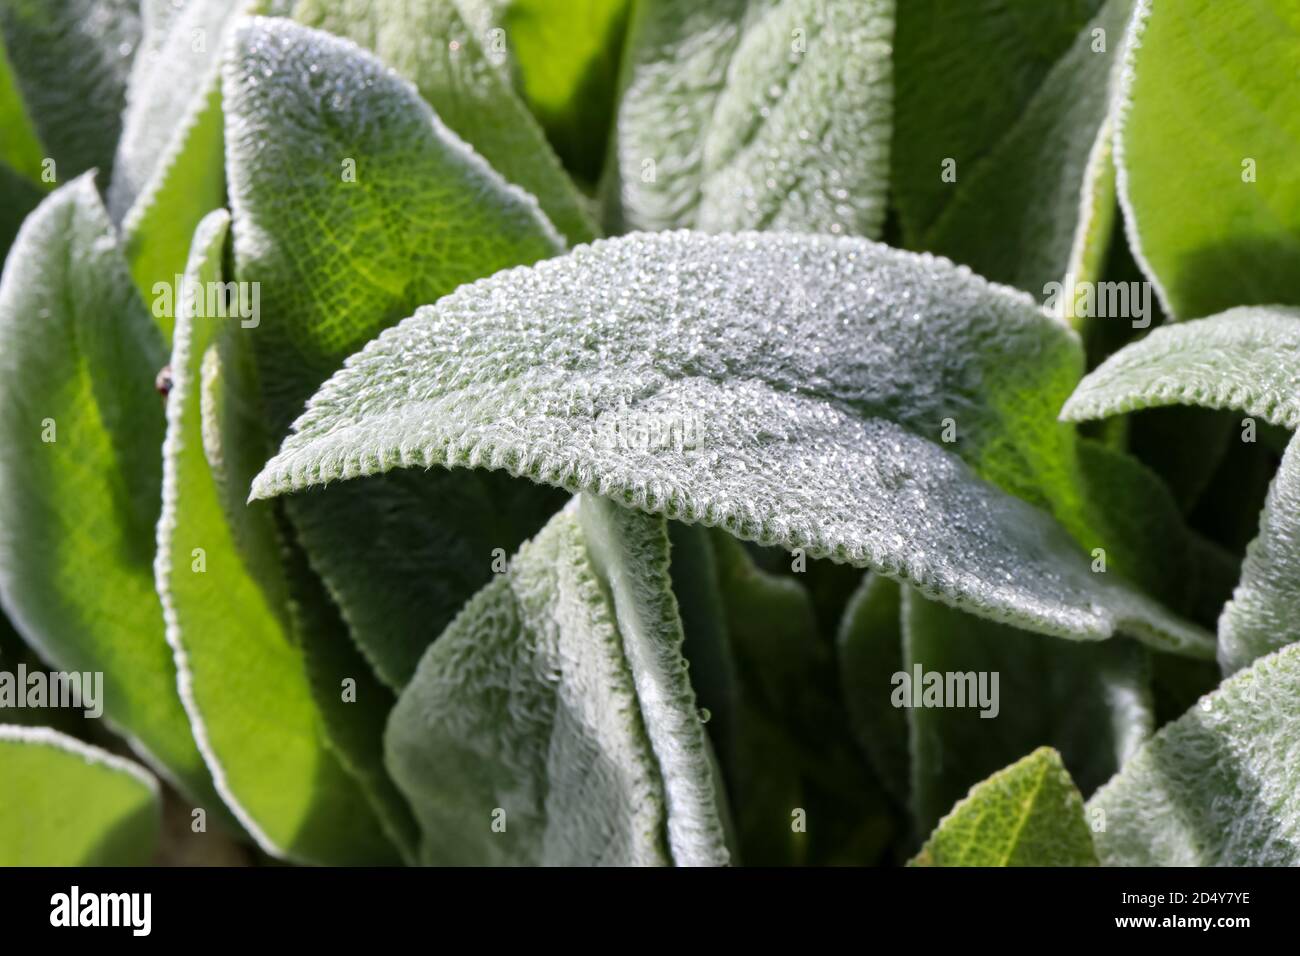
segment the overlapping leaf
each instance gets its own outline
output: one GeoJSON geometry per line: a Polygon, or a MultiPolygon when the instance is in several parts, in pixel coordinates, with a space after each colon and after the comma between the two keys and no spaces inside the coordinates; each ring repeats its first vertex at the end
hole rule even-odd
{"type": "MultiPolygon", "coordinates": [[[[317,386],[350,354],[386,326],[471,279],[557,252],[562,242],[532,197],[509,185],[439,121],[415,90],[355,44],[283,20],[251,19],[238,28],[224,74],[228,158],[237,278],[260,290],[260,320],[250,334],[272,438],[278,438],[317,386]]],[[[433,483],[396,475],[363,497],[347,486],[294,502],[289,510],[314,569],[323,576],[367,658],[390,686],[405,684],[428,641],[442,629],[468,597],[489,580],[494,550],[508,554],[544,523],[563,498],[525,488],[514,492],[508,505],[504,479],[462,476],[433,483]]]]}
{"type": "Polygon", "coordinates": [[[0,579],[0,598],[25,639],[54,665],[64,669],[104,672],[105,715],[214,813],[220,806],[176,692],[176,672],[166,638],[152,571],[159,496],[164,417],[153,383],[167,356],[158,329],[134,290],[106,213],[88,174],[59,189],[30,217],[16,241],[0,284],[0,579]]]}
{"type": "Polygon", "coordinates": [[[618,92],[618,75],[631,0],[570,0],[562,5],[544,0],[459,0],[469,19],[478,24],[486,43],[505,47],[501,55],[521,94],[569,168],[586,181],[593,182],[599,177],[618,92]]]}
{"type": "MultiPolygon", "coordinates": [[[[452,0],[349,0],[343,3],[320,0],[301,0],[295,9],[295,18],[306,24],[350,39],[369,49],[411,81],[443,122],[483,156],[500,175],[536,197],[544,213],[572,245],[595,237],[595,229],[572,182],[568,178],[537,123],[481,46],[485,39],[469,29],[452,0]]],[[[566,44],[565,61],[573,53],[566,44]]]]}
{"type": "MultiPolygon", "coordinates": [[[[251,416],[236,417],[226,409],[212,402],[205,417],[202,395],[239,389],[237,344],[229,337],[247,334],[234,319],[205,316],[186,299],[177,317],[171,364],[172,386],[167,403],[168,428],[164,447],[163,512],[158,527],[157,583],[167,621],[168,640],[175,647],[184,702],[207,762],[226,801],[266,851],[281,856],[318,863],[388,862],[393,857],[359,788],[334,752],[308,682],[302,638],[294,629],[288,583],[282,564],[283,547],[269,507],[230,507],[222,486],[242,486],[247,479],[247,447],[259,452],[267,440],[251,416]]],[[[221,259],[230,217],[222,210],[205,218],[196,234],[185,281],[204,291],[222,280],[221,259]]]]}
{"type": "Polygon", "coordinates": [[[840,678],[853,733],[868,757],[879,779],[900,804],[910,805],[911,756],[908,744],[909,733],[906,710],[891,705],[894,675],[904,670],[900,588],[897,583],[879,575],[868,574],[846,609],[837,637],[840,678]]]}
{"type": "Polygon", "coordinates": [[[461,289],[374,341],[323,388],[253,487],[256,498],[401,467],[488,467],[572,490],[587,490],[678,519],[723,527],[740,537],[869,567],[911,581],[931,596],[1019,626],[1080,639],[1102,639],[1122,627],[1159,646],[1204,654],[1207,639],[1115,580],[1091,572],[1067,534],[1043,513],[981,481],[966,463],[934,443],[948,419],[961,422],[963,457],[995,474],[1060,474],[1062,436],[1033,408],[1078,366],[1077,346],[1068,333],[1022,298],[941,260],[894,251],[865,241],[771,234],[716,237],[681,232],[605,241],[529,269],[515,269],[461,289]]]}
{"type": "Polygon", "coordinates": [[[0,866],[121,866],[147,863],[158,840],[160,811],[159,783],[139,766],[53,730],[0,724],[0,866]]]}
{"type": "Polygon", "coordinates": [[[1172,404],[1190,404],[1219,409],[1234,409],[1290,429],[1300,426],[1300,309],[1279,307],[1240,307],[1194,323],[1160,327],[1140,341],[1114,354],[1080,383],[1061,412],[1065,420],[1079,421],[1172,404]]]}
{"type": "MultiPolygon", "coordinates": [[[[747,865],[828,864],[878,856],[888,835],[884,817],[885,801],[853,739],[841,700],[835,693],[834,650],[819,635],[813,604],[798,576],[771,573],[758,568],[743,543],[716,529],[709,536],[716,557],[717,587],[723,616],[721,625],[737,680],[730,746],[723,753],[742,861],[747,865]]],[[[699,673],[692,658],[692,680],[699,673]]]]}
{"type": "Polygon", "coordinates": [[[509,569],[478,594],[428,651],[392,715],[388,735],[388,762],[423,825],[422,857],[428,863],[639,864],[717,865],[728,861],[705,737],[681,655],[682,629],[669,581],[668,539],[664,521],[583,495],[560,513],[513,558],[509,569]]]}

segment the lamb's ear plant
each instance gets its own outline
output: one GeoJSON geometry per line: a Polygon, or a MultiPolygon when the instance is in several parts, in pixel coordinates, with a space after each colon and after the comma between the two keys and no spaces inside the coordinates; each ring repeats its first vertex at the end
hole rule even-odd
{"type": "Polygon", "coordinates": [[[1294,58],[1275,25],[1296,19],[1290,4],[1099,0],[1046,4],[944,0],[491,0],[0,0],[0,248],[11,244],[0,283],[0,604],[0,863],[135,863],[186,856],[159,836],[164,806],[249,859],[314,864],[900,864],[953,866],[1297,863],[1300,789],[1293,752],[1300,725],[1300,483],[1290,431],[1300,422],[1299,218],[1290,164],[1294,58]],[[102,679],[102,723],[16,692],[19,665],[102,679]]]}

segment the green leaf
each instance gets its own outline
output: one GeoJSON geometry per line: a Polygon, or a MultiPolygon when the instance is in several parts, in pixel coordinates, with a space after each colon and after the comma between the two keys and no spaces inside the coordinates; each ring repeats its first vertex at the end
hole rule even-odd
{"type": "MultiPolygon", "coordinates": [[[[800,739],[788,719],[812,690],[814,646],[816,630],[807,596],[797,582],[762,573],[749,558],[742,545],[728,535],[706,532],[714,560],[713,586],[719,603],[719,627],[734,682],[730,712],[710,709],[709,734],[732,731],[719,750],[734,813],[741,863],[754,866],[806,864],[811,854],[807,827],[793,827],[792,813],[808,805],[801,764],[809,755],[800,752],[800,739]]],[[[697,679],[696,661],[692,660],[692,683],[697,679]]]]}
{"type": "Polygon", "coordinates": [[[568,166],[590,183],[598,179],[616,103],[620,60],[631,0],[570,0],[562,5],[543,0],[463,0],[464,7],[491,6],[501,8],[490,23],[502,28],[509,58],[508,64],[523,97],[568,166]]]}
{"type": "Polygon", "coordinates": [[[671,551],[670,569],[673,593],[678,603],[684,634],[683,655],[691,668],[691,683],[702,709],[710,714],[706,729],[730,787],[733,775],[740,704],[738,677],[727,630],[727,614],[719,583],[719,565],[709,530],[703,526],[668,522],[671,551]]]}
{"type": "Polygon", "coordinates": [[[56,162],[58,182],[65,182],[95,166],[107,178],[120,132],[127,77],[141,32],[137,0],[0,0],[0,31],[19,91],[42,144],[56,162]]]}
{"type": "Polygon", "coordinates": [[[50,729],[0,725],[0,866],[118,866],[147,864],[158,840],[160,821],[160,795],[157,781],[136,764],[50,729]]]}
{"type": "Polygon", "coordinates": [[[153,383],[167,357],[158,329],[135,292],[106,213],[88,174],[57,190],[30,217],[14,245],[0,284],[0,446],[7,450],[0,463],[0,595],[20,634],[49,662],[60,669],[104,672],[105,714],[156,767],[164,768],[212,812],[220,806],[182,707],[153,575],[155,528],[158,519],[164,413],[153,383]]]}
{"type": "MultiPolygon", "coordinates": [[[[363,343],[423,302],[436,300],[462,283],[508,266],[534,261],[561,249],[561,241],[533,198],[508,184],[441,123],[411,86],[354,44],[287,21],[252,18],[238,28],[223,74],[237,278],[260,289],[260,322],[249,333],[272,437],[278,439],[318,385],[363,343]]],[[[353,487],[331,489],[291,503],[289,513],[315,571],[323,577],[366,657],[389,686],[400,687],[409,679],[428,641],[443,629],[467,598],[490,579],[494,550],[507,554],[542,525],[564,498],[525,487],[504,495],[505,478],[460,475],[425,481],[397,475],[363,497],[353,487]]]]}
{"type": "MultiPolygon", "coordinates": [[[[1300,309],[1242,307],[1205,319],[1159,328],[1146,338],[1118,352],[1083,380],[1061,413],[1065,419],[1080,420],[1175,403],[1234,409],[1293,430],[1300,424],[1300,405],[1296,400],[1296,383],[1300,381],[1300,309]]],[[[1300,538],[1294,520],[1300,488],[1294,438],[1270,487],[1259,525],[1259,534],[1249,547],[1239,583],[1219,622],[1219,662],[1225,673],[1231,673],[1257,658],[1300,638],[1295,622],[1300,606],[1300,538]]]]}
{"type": "MultiPolygon", "coordinates": [[[[447,126],[471,146],[506,179],[536,197],[544,213],[571,245],[592,240],[597,234],[577,190],[561,166],[537,122],[486,54],[451,0],[343,0],[300,0],[293,14],[300,22],[350,39],[371,50],[409,80],[447,126]]],[[[554,62],[573,63],[572,33],[566,35],[565,54],[554,62]]],[[[563,16],[566,28],[572,27],[575,12],[566,6],[563,16]]],[[[518,43],[520,38],[511,31],[510,37],[518,43]]]]}
{"type": "Polygon", "coordinates": [[[1204,316],[1235,306],[1273,303],[1300,304],[1300,183],[1293,174],[1295,141],[1300,137],[1300,103],[1290,80],[1300,69],[1300,48],[1293,40],[1300,27],[1300,8],[1288,0],[1268,0],[1228,5],[1209,0],[1155,3],[1139,0],[1118,111],[1116,160],[1127,228],[1135,256],[1154,285],[1167,315],[1180,319],[1204,316]]]}
{"type": "Polygon", "coordinates": [[[169,0],[154,0],[143,5],[144,31],[141,54],[135,61],[127,88],[127,104],[107,196],[109,212],[124,233],[126,252],[137,285],[145,296],[151,295],[156,282],[170,284],[184,271],[190,239],[202,217],[225,204],[221,101],[218,81],[220,58],[229,30],[241,11],[261,5],[257,0],[191,0],[178,10],[169,0]]]}
{"type": "Polygon", "coordinates": [[[152,202],[148,194],[164,177],[217,83],[225,31],[248,0],[190,0],[177,8],[168,0],[150,0],[143,4],[142,53],[134,61],[127,89],[127,105],[106,202],[113,218],[120,222],[137,201],[152,202]]]}
{"type": "Polygon", "coordinates": [[[389,720],[388,762],[423,826],[422,857],[427,864],[721,864],[727,861],[705,737],[681,655],[682,629],[669,581],[668,538],[664,522],[584,495],[560,512],[464,610],[428,651],[389,720]]]}
{"type": "Polygon", "coordinates": [[[1021,0],[981,0],[954,4],[943,0],[912,0],[900,4],[895,45],[897,116],[892,175],[893,192],[906,245],[947,255],[991,279],[1016,285],[1042,300],[1051,282],[1096,280],[1113,218],[1114,184],[1108,116],[1131,0],[1072,0],[1050,3],[1021,0]]]}
{"type": "Polygon", "coordinates": [[[879,236],[885,216],[892,101],[891,50],[894,8],[893,0],[788,0],[758,4],[735,0],[704,4],[686,0],[653,0],[634,6],[606,192],[613,231],[691,227],[711,232],[768,229],[879,236]]]}
{"type": "Polygon", "coordinates": [[[710,534],[716,556],[717,584],[724,610],[726,635],[737,676],[738,694],[729,788],[735,813],[742,860],[747,866],[873,862],[880,854],[888,835],[881,823],[885,803],[853,739],[842,703],[835,693],[835,660],[832,646],[820,634],[811,599],[800,578],[760,570],[740,541],[717,530],[710,534]]]}
{"type": "Polygon", "coordinates": [[[1295,741],[1300,733],[1300,645],[1293,644],[1262,659],[1227,680],[1175,722],[1160,730],[1088,804],[1089,817],[1102,829],[1094,834],[1101,863],[1108,865],[1167,866],[1293,866],[1300,862],[1300,784],[1297,778],[1295,741]]]}
{"type": "Polygon", "coordinates": [[[43,196],[40,189],[5,166],[0,163],[0,263],[4,257],[25,218],[39,203],[43,196]]]}
{"type": "MultiPolygon", "coordinates": [[[[221,363],[219,338],[248,334],[231,320],[198,315],[186,301],[177,316],[171,364],[172,386],[167,402],[168,427],[164,449],[163,510],[158,526],[157,584],[167,622],[168,638],[176,651],[183,699],[204,755],[225,800],[264,850],[280,857],[325,864],[390,862],[394,857],[357,785],[333,752],[308,682],[301,645],[311,638],[295,632],[281,557],[283,548],[270,507],[230,509],[205,455],[207,445],[227,479],[240,476],[237,442],[265,448],[266,438],[247,422],[236,437],[212,433],[220,427],[232,432],[227,416],[204,417],[202,393],[231,388],[229,363],[221,363]]],[[[203,220],[194,240],[185,281],[205,290],[222,279],[221,262],[230,215],[219,210],[203,220]]]]}
{"type": "Polygon", "coordinates": [[[0,141],[0,176],[6,177],[15,174],[33,184],[41,181],[42,164],[45,154],[25,105],[1,37],[0,38],[0,125],[5,131],[4,139],[0,141]]]}
{"type": "Polygon", "coordinates": [[[248,17],[238,25],[224,65],[227,164],[234,221],[235,257],[239,281],[260,282],[262,322],[253,335],[273,436],[282,433],[310,394],[351,353],[421,301],[433,300],[480,275],[553,254],[562,243],[532,198],[510,186],[446,128],[412,87],[355,44],[284,20],[248,17]]]}
{"type": "Polygon", "coordinates": [[[903,599],[905,681],[897,678],[889,702],[905,708],[910,731],[912,805],[919,830],[924,834],[975,783],[1034,747],[1049,745],[1059,751],[1084,792],[1091,792],[1121,767],[1153,730],[1152,703],[1144,652],[1126,639],[1091,645],[1047,640],[925,600],[909,589],[903,599]],[[944,692],[959,696],[930,699],[936,674],[944,692]]]}
{"type": "Polygon", "coordinates": [[[911,865],[928,866],[1002,867],[1007,866],[1096,866],[1097,856],[1084,814],[1082,798],[1057,752],[1049,747],[1042,747],[976,785],[941,822],[911,865]]]}
{"type": "Polygon", "coordinates": [[[1078,341],[1021,297],[942,261],[856,240],[769,234],[714,237],[683,232],[603,241],[530,269],[512,270],[458,290],[373,342],[322,388],[280,451],[254,482],[254,498],[403,467],[488,467],[573,491],[587,490],[681,520],[721,526],[739,537],[871,568],[973,612],[1074,639],[1103,639],[1121,627],[1158,646],[1207,655],[1210,640],[1111,578],[1092,574],[1074,542],[1047,515],[981,481],[966,463],[933,442],[949,421],[961,421],[963,456],[990,474],[1061,470],[1063,436],[1040,403],[1077,369],[1078,341]],[[786,324],[799,309],[798,337],[786,324]],[[858,343],[850,359],[843,343],[858,343]]]}
{"type": "Polygon", "coordinates": [[[890,704],[893,676],[903,670],[902,599],[899,584],[879,575],[868,574],[846,608],[837,639],[841,684],[853,733],[885,787],[900,804],[910,805],[911,756],[908,745],[909,731],[906,711],[890,704]]]}
{"type": "MultiPolygon", "coordinates": [[[[1100,530],[1088,542],[1094,562],[1101,561],[1097,572],[1116,573],[1175,612],[1191,617],[1193,607],[1215,596],[1213,566],[1206,563],[1215,556],[1205,553],[1194,532],[1188,528],[1167,486],[1145,466],[1127,454],[1083,438],[1078,444],[1079,476],[1091,508],[1090,523],[1100,530]]],[[[1229,596],[1220,587],[1217,593],[1221,603],[1229,596]]]]}
{"type": "Polygon", "coordinates": [[[1083,421],[1147,408],[1185,404],[1217,409],[1234,409],[1290,429],[1300,427],[1300,308],[1270,307],[1238,307],[1212,317],[1178,325],[1158,327],[1143,339],[1120,350],[1082,380],[1062,410],[1061,418],[1071,421],[1083,421]]]}

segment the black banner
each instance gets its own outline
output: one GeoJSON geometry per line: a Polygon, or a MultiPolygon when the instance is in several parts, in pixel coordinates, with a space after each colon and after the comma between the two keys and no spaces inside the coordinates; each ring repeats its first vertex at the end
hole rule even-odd
{"type": "Polygon", "coordinates": [[[902,932],[926,942],[1004,938],[1009,942],[1035,931],[1069,941],[1100,936],[1184,939],[1191,933],[1224,940],[1259,929],[1288,934],[1293,928],[1298,875],[1288,870],[768,870],[660,871],[638,870],[338,870],[269,867],[248,869],[0,870],[0,921],[7,944],[35,937],[100,937],[130,944],[148,939],[209,944],[249,942],[342,943],[408,937],[436,948],[442,940],[459,948],[466,933],[494,946],[512,934],[545,946],[557,945],[564,934],[598,931],[612,943],[629,930],[640,940],[660,935],[665,942],[697,937],[699,928],[713,928],[727,938],[757,931],[829,940],[831,931],[866,945],[902,932]]]}

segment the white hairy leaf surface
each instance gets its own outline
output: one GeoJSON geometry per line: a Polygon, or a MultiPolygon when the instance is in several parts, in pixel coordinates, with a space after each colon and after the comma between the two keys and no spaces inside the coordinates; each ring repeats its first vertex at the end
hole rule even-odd
{"type": "Polygon", "coordinates": [[[679,520],[721,526],[739,537],[864,566],[913,583],[929,596],[1022,627],[1078,639],[1103,639],[1121,627],[1157,646],[1205,654],[1209,639],[1114,579],[1094,574],[1067,533],[1048,516],[979,478],[1014,466],[1049,482],[1066,469],[1064,441],[1039,402],[1078,372],[1078,341],[1020,294],[987,283],[945,260],[905,253],[861,240],[775,234],[722,236],[679,232],[602,241],[532,267],[514,269],[462,288],[377,338],[322,387],[277,455],[253,483],[254,498],[403,467],[487,467],[574,491],[585,490],[679,520]],[[938,445],[947,419],[960,424],[959,456],[938,445]]]}
{"type": "Polygon", "coordinates": [[[692,227],[708,231],[771,229],[876,236],[884,226],[893,94],[890,55],[894,16],[894,0],[784,0],[762,3],[729,0],[704,5],[687,0],[658,0],[636,5],[629,28],[624,85],[616,121],[610,183],[611,218],[624,229],[692,227]]]}
{"type": "Polygon", "coordinates": [[[1261,659],[1228,680],[1149,741],[1087,804],[1098,853],[1103,865],[1174,866],[1293,866],[1300,862],[1300,749],[1294,744],[1300,732],[1300,645],[1293,645],[1261,659]]]}
{"type": "Polygon", "coordinates": [[[727,862],[708,747],[681,653],[682,628],[669,580],[669,542],[664,521],[585,495],[564,509],[514,557],[508,569],[476,595],[425,655],[389,720],[387,755],[392,773],[414,808],[423,830],[422,858],[428,864],[477,863],[579,865],[720,865],[727,862]]]}
{"type": "Polygon", "coordinates": [[[1300,307],[1237,307],[1208,318],[1157,328],[1141,340],[1118,351],[1081,381],[1060,414],[1066,420],[1083,421],[1142,409],[1179,404],[1237,410],[1294,430],[1300,423],[1300,307]]]}

